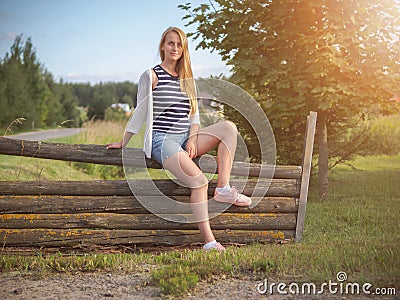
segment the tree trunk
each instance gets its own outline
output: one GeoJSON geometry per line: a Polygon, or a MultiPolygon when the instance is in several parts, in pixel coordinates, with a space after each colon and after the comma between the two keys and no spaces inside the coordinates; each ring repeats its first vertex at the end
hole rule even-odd
{"type": "Polygon", "coordinates": [[[324,199],[328,194],[328,157],[329,153],[328,148],[327,127],[326,112],[320,111],[318,114],[317,126],[318,148],[319,153],[318,160],[318,182],[319,196],[324,199]]]}

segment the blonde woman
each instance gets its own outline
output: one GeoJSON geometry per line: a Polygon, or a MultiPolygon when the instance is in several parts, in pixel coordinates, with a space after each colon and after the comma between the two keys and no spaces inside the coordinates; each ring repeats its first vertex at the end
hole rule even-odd
{"type": "Polygon", "coordinates": [[[234,188],[229,185],[230,174],[237,143],[237,128],[232,122],[226,121],[204,128],[200,129],[199,111],[197,102],[195,85],[192,72],[186,34],[181,29],[174,27],[169,27],[162,35],[159,46],[161,63],[153,68],[148,70],[141,75],[138,87],[137,106],[127,126],[126,131],[121,142],[117,142],[107,145],[107,148],[122,148],[127,144],[133,135],[138,133],[146,119],[146,132],[144,146],[144,150],[146,157],[155,159],[191,189],[191,200],[193,212],[205,244],[202,249],[224,251],[225,249],[221,244],[217,242],[212,232],[208,218],[207,194],[208,186],[208,180],[192,159],[206,153],[218,145],[218,181],[214,196],[214,200],[241,206],[247,206],[251,205],[251,199],[241,194],[234,188]]]}

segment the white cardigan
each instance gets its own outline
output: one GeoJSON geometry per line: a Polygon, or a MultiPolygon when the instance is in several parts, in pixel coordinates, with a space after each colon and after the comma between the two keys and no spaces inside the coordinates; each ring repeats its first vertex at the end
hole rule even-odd
{"type": "MultiPolygon", "coordinates": [[[[145,133],[143,150],[145,153],[146,157],[151,158],[152,140],[153,114],[153,108],[152,73],[152,69],[147,69],[141,76],[139,80],[137,98],[137,105],[130,119],[127,124],[126,131],[136,134],[138,134],[145,120],[146,120],[146,129],[145,133]]],[[[195,114],[190,116],[189,119],[190,124],[200,124],[199,110],[197,105],[195,114]]]]}

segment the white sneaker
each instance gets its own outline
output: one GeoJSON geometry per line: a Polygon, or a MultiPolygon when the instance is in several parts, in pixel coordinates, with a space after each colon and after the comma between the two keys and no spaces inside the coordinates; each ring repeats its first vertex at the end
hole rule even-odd
{"type": "Polygon", "coordinates": [[[252,202],[251,198],[239,193],[237,189],[235,187],[231,187],[230,191],[226,193],[222,194],[215,190],[214,199],[219,202],[229,203],[233,204],[237,206],[250,206],[252,202]]]}
{"type": "Polygon", "coordinates": [[[203,245],[203,249],[204,251],[215,250],[220,252],[224,252],[226,250],[225,247],[224,247],[218,242],[216,243],[212,246],[208,248],[205,248],[203,245]]]}

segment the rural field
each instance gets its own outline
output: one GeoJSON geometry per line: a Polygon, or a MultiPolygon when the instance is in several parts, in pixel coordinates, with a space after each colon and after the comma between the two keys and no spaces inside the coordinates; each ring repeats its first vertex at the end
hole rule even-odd
{"type": "Polygon", "coordinates": [[[0,8],[0,280],[0,299],[218,299],[385,300],[400,299],[400,0],[259,1],[255,0],[161,1],[22,1],[2,0],[0,8]],[[175,155],[178,136],[167,135],[158,149],[157,134],[147,139],[151,131],[190,134],[184,150],[199,165],[209,183],[184,153],[162,162],[169,170],[150,160],[143,161],[142,147],[164,157],[175,155]],[[119,150],[128,123],[130,131],[136,132],[125,149],[119,150]],[[214,240],[226,247],[226,251],[204,251],[203,244],[222,250],[214,240]],[[22,142],[3,138],[18,134],[22,142]]]}
{"type": "MultiPolygon", "coordinates": [[[[312,283],[319,287],[328,282],[337,282],[340,275],[347,275],[347,282],[372,285],[370,291],[377,294],[373,297],[363,294],[357,296],[351,295],[329,294],[327,288],[323,297],[315,299],[354,299],[394,299],[398,296],[400,285],[400,196],[398,189],[400,178],[400,155],[370,155],[356,157],[349,165],[339,165],[330,171],[330,193],[328,199],[320,200],[318,196],[315,173],[312,177],[306,216],[304,239],[301,243],[269,244],[257,244],[242,246],[230,246],[225,253],[205,253],[197,249],[170,248],[139,249],[135,252],[94,249],[86,253],[78,252],[51,252],[40,249],[29,253],[15,251],[11,253],[3,246],[0,253],[0,294],[2,299],[24,299],[29,295],[33,298],[49,299],[78,297],[82,299],[95,299],[103,297],[115,297],[123,299],[162,298],[212,299],[217,298],[225,299],[230,294],[232,299],[267,297],[257,290],[257,285],[265,283],[312,283]]],[[[123,179],[123,173],[119,167],[99,166],[7,156],[0,156],[1,180],[58,180],[123,179]]],[[[89,143],[104,144],[119,140],[124,129],[123,124],[108,122],[91,123],[80,135],[55,140],[70,143],[89,143]]],[[[155,171],[154,177],[163,176],[161,171],[155,171]]],[[[140,136],[131,141],[140,145],[140,136]]],[[[275,293],[272,299],[282,299],[275,293]]]]}

